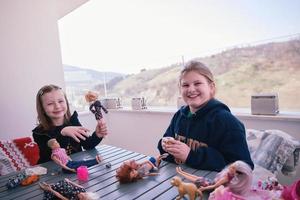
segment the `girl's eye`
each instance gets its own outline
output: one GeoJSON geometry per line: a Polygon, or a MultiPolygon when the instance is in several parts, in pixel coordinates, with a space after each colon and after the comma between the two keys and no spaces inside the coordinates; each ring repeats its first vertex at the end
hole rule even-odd
{"type": "Polygon", "coordinates": [[[47,104],[48,106],[53,105],[53,103],[49,103],[47,104]]]}
{"type": "Polygon", "coordinates": [[[197,82],[193,85],[198,86],[202,84],[203,83],[199,82],[197,82]]]}
{"type": "Polygon", "coordinates": [[[182,87],[184,87],[185,88],[189,86],[188,84],[182,84],[181,88],[182,87]]]}
{"type": "Polygon", "coordinates": [[[65,101],[61,100],[60,99],[59,103],[63,103],[65,101]]]}

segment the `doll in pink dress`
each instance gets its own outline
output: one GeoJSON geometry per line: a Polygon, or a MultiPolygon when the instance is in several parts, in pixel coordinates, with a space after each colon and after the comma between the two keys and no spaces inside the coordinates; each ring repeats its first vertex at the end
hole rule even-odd
{"type": "Polygon", "coordinates": [[[52,150],[51,159],[60,166],[61,166],[64,172],[76,172],[76,169],[81,166],[85,166],[89,167],[100,163],[101,162],[101,158],[98,154],[95,159],[84,160],[74,161],[68,156],[64,148],[61,148],[59,143],[58,143],[56,139],[50,139],[47,143],[47,144],[52,150]]]}

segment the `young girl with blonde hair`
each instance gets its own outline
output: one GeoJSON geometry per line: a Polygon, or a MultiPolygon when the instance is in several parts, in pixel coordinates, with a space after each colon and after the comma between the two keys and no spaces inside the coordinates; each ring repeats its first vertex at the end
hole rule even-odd
{"type": "Polygon", "coordinates": [[[70,155],[70,154],[82,151],[82,147],[87,150],[93,148],[100,143],[103,137],[107,135],[107,128],[103,119],[102,123],[97,123],[95,132],[91,135],[89,134],[89,130],[81,125],[79,121],[77,112],[75,111],[71,116],[69,105],[67,98],[65,94],[61,88],[55,85],[44,85],[38,92],[36,96],[36,105],[38,122],[38,126],[33,129],[33,135],[34,141],[38,144],[40,151],[40,157],[38,163],[43,163],[51,160],[51,149],[47,145],[48,140],[55,138],[58,142],[62,148],[66,149],[67,154],[70,155]]]}

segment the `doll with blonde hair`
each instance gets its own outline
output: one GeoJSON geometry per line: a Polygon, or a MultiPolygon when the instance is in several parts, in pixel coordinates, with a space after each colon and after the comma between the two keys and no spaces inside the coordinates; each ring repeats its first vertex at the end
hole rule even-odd
{"type": "Polygon", "coordinates": [[[76,172],[76,169],[81,166],[85,166],[90,167],[94,165],[98,164],[101,162],[101,158],[98,154],[95,159],[84,160],[74,161],[68,156],[65,150],[66,149],[61,148],[59,144],[56,139],[50,139],[47,144],[52,150],[51,159],[57,164],[62,167],[63,171],[68,172],[76,172]]]}
{"type": "Polygon", "coordinates": [[[244,194],[250,190],[252,181],[252,170],[250,166],[246,163],[242,161],[235,161],[235,162],[231,164],[220,172],[213,181],[206,179],[203,177],[196,176],[183,171],[181,168],[177,168],[177,173],[184,177],[185,178],[195,183],[201,192],[209,190],[213,190],[219,187],[219,186],[223,186],[228,187],[231,192],[235,194],[244,194]]]}

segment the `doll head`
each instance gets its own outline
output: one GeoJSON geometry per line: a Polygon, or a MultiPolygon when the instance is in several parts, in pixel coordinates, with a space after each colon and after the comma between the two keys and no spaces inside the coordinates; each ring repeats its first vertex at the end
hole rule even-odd
{"type": "Polygon", "coordinates": [[[235,161],[235,162],[230,165],[229,165],[228,169],[230,172],[234,172],[235,170],[235,177],[229,182],[228,186],[231,192],[242,195],[247,193],[250,190],[252,182],[252,170],[250,166],[246,163],[242,161],[235,161]]]}
{"type": "Polygon", "coordinates": [[[48,140],[47,144],[49,148],[53,150],[59,148],[60,148],[60,144],[58,143],[56,139],[53,138],[53,139],[48,140]]]}
{"type": "Polygon", "coordinates": [[[50,130],[53,125],[52,119],[47,115],[45,108],[43,104],[44,99],[45,95],[54,91],[60,91],[62,94],[64,98],[66,105],[66,112],[64,115],[64,121],[66,124],[69,120],[71,116],[69,105],[69,103],[66,95],[62,90],[61,88],[55,85],[49,84],[51,85],[46,85],[41,88],[40,89],[37,93],[36,98],[36,104],[38,124],[39,127],[45,130],[50,130]]]}
{"type": "Polygon", "coordinates": [[[86,101],[89,103],[96,101],[98,98],[98,94],[96,92],[88,91],[85,96],[86,101]]]}
{"type": "Polygon", "coordinates": [[[131,161],[126,161],[117,169],[116,173],[116,177],[120,183],[126,183],[133,182],[137,180],[142,178],[138,173],[137,169],[138,169],[139,164],[135,161],[133,160],[129,160],[131,161]]]}

